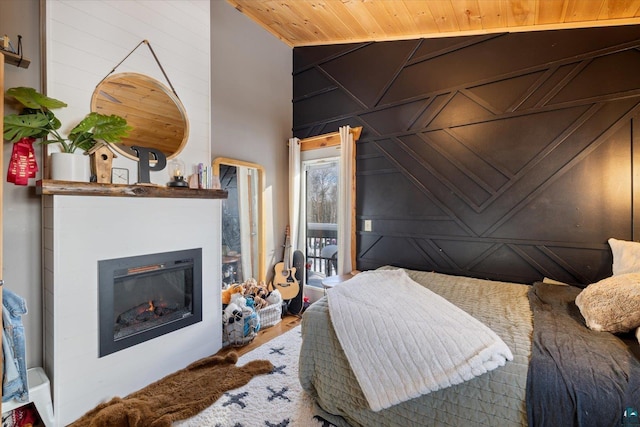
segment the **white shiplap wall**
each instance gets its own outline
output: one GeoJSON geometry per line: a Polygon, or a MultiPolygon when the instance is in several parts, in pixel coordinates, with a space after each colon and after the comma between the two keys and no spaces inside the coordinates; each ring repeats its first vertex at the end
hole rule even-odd
{"type": "Polygon", "coordinates": [[[219,200],[199,199],[105,197],[56,195],[43,198],[44,294],[45,369],[52,383],[55,426],[66,426],[100,403],[117,396],[122,397],[142,388],[198,359],[214,354],[222,345],[222,323],[220,283],[220,263],[210,261],[221,259],[221,244],[219,235],[221,205],[219,200]],[[99,358],[98,261],[102,260],[189,249],[202,248],[202,321],[111,354],[99,358]]]}
{"type": "MultiPolygon", "coordinates": [[[[48,95],[66,102],[69,106],[56,112],[63,124],[63,131],[67,132],[89,112],[92,93],[99,82],[143,40],[148,40],[185,108],[190,125],[189,141],[179,157],[188,168],[200,162],[207,164],[211,161],[210,146],[210,2],[205,0],[178,0],[148,1],[114,0],[54,0],[46,2],[46,86],[48,95]]],[[[116,69],[115,73],[131,71],[148,75],[168,84],[153,56],[146,45],[142,45],[116,69]]],[[[138,164],[120,156],[114,162],[115,166],[128,168],[135,180],[138,164]]],[[[151,173],[151,181],[160,184],[166,183],[168,176],[165,170],[151,173]]]]}
{"type": "MultiPolygon", "coordinates": [[[[221,345],[221,308],[219,287],[220,263],[213,260],[220,260],[220,206],[219,201],[172,199],[105,198],[54,196],[58,201],[45,206],[45,263],[44,366],[52,381],[56,425],[66,425],[100,402],[116,395],[123,396],[183,367],[188,363],[216,351],[221,345]],[[203,297],[203,322],[102,358],[96,357],[96,307],[88,307],[88,318],[68,321],[74,306],[86,307],[97,302],[95,274],[97,259],[144,254],[193,247],[203,247],[203,297]],[[144,238],[135,238],[131,223],[137,223],[144,238]],[[91,231],[99,232],[93,237],[88,237],[91,231]],[[69,242],[65,249],[62,242],[69,242]]],[[[97,84],[144,39],[149,41],[186,109],[190,127],[190,139],[179,157],[189,167],[201,162],[207,164],[211,161],[210,136],[210,4],[208,0],[133,1],[129,0],[48,0],[46,4],[46,93],[70,105],[57,113],[66,132],[89,112],[91,96],[97,84]]],[[[141,45],[115,72],[137,72],[151,76],[168,85],[148,46],[141,45]]],[[[136,181],[137,163],[119,156],[113,166],[129,168],[132,182],[136,181]]],[[[152,183],[165,184],[168,179],[167,171],[151,172],[152,183]]]]}

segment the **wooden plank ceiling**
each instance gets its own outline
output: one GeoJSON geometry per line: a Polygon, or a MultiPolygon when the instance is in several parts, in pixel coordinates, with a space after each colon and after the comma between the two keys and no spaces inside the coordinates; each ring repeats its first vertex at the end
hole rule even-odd
{"type": "Polygon", "coordinates": [[[233,6],[291,47],[359,42],[427,38],[488,33],[558,29],[598,26],[640,24],[640,0],[226,0],[233,6]]]}

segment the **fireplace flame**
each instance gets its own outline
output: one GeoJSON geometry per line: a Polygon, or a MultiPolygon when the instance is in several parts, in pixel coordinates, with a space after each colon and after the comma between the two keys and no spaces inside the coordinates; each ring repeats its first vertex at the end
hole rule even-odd
{"type": "Polygon", "coordinates": [[[153,301],[151,300],[150,299],[149,304],[147,311],[152,312],[156,309],[155,308],[153,304],[153,301]]]}

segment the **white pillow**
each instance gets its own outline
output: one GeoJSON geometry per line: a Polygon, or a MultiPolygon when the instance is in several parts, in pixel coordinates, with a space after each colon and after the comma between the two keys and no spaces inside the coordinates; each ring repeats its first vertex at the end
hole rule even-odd
{"type": "Polygon", "coordinates": [[[612,271],[614,276],[623,274],[640,272],[640,243],[636,242],[620,240],[610,238],[608,241],[612,251],[613,257],[612,271]]]}
{"type": "Polygon", "coordinates": [[[575,301],[588,327],[593,330],[600,331],[606,331],[614,333],[621,333],[630,331],[640,326],[640,272],[621,275],[615,275],[588,286],[578,294],[575,301]]]}

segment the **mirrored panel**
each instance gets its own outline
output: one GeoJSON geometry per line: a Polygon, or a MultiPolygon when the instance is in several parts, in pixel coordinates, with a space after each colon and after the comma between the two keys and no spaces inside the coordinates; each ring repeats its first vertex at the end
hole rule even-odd
{"type": "Polygon", "coordinates": [[[127,137],[122,139],[121,143],[113,145],[121,154],[133,160],[138,160],[136,154],[129,147],[134,145],[156,149],[164,153],[167,158],[173,158],[182,150],[188,140],[189,130],[189,125],[185,109],[176,95],[167,87],[156,79],[137,73],[121,73],[111,75],[100,82],[94,91],[91,103],[91,111],[109,115],[114,114],[124,117],[132,128],[127,137]]]}
{"type": "Polygon", "coordinates": [[[265,279],[265,269],[264,252],[265,248],[264,227],[264,211],[262,198],[264,185],[264,170],[261,165],[228,158],[216,158],[212,164],[214,173],[218,178],[222,189],[228,191],[228,198],[222,201],[222,286],[225,287],[232,283],[241,283],[250,278],[260,281],[265,279]]]}

